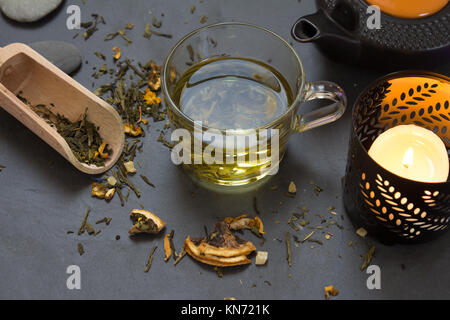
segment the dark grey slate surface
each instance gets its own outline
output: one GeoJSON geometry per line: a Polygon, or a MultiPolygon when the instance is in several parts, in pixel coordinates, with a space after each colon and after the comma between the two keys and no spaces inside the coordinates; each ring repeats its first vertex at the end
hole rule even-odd
{"type": "MultiPolygon", "coordinates": [[[[171,163],[168,149],[156,142],[162,123],[152,125],[145,139],[145,151],[136,158],[142,165],[141,171],[156,185],[156,189],[149,188],[137,178],[135,183],[144,191],[141,200],[132,195],[123,209],[117,197],[109,204],[90,197],[90,177],[78,172],[66,161],[12,117],[0,108],[0,164],[8,166],[0,174],[0,298],[54,298],[205,299],[221,299],[232,296],[238,299],[323,299],[323,286],[333,284],[341,291],[336,299],[389,299],[450,298],[448,234],[436,241],[421,245],[388,247],[376,242],[376,255],[372,263],[381,266],[382,289],[370,291],[366,286],[367,274],[358,270],[367,247],[358,237],[343,210],[340,180],[345,170],[350,119],[349,111],[337,123],[292,137],[289,151],[276,177],[265,187],[247,194],[231,195],[218,194],[196,187],[182,171],[171,163]],[[176,266],[163,263],[162,236],[130,239],[126,233],[131,224],[127,214],[141,202],[147,208],[167,221],[168,231],[175,228],[175,245],[179,250],[186,235],[203,235],[203,224],[211,228],[215,222],[224,217],[253,211],[252,200],[256,195],[267,234],[264,246],[250,233],[245,234],[259,249],[269,251],[269,263],[262,267],[250,266],[225,270],[223,278],[218,278],[214,270],[187,257],[176,266]],[[286,230],[303,238],[308,230],[295,232],[284,223],[298,207],[307,206],[312,210],[309,219],[315,226],[321,221],[315,214],[322,214],[329,219],[328,206],[335,206],[339,216],[335,217],[346,229],[330,228],[335,237],[327,241],[320,235],[325,245],[312,249],[307,244],[293,249],[293,261],[291,269],[286,263],[285,245],[274,238],[283,239],[286,230]],[[113,220],[97,237],[66,235],[67,230],[77,231],[87,205],[92,207],[91,222],[109,215],[113,220]],[[82,290],[68,290],[66,286],[66,268],[70,265],[81,266],[82,290]],[[150,250],[155,244],[159,245],[150,273],[143,272],[150,250]],[[297,184],[298,194],[294,199],[283,196],[291,179],[297,184]],[[325,190],[317,198],[309,181],[314,181],[325,190]],[[84,245],[86,253],[80,257],[76,249],[78,240],[84,245]],[[279,191],[270,191],[268,185],[279,184],[279,191]],[[358,244],[351,248],[346,243],[356,240],[358,244]]],[[[233,20],[263,25],[290,40],[290,26],[300,16],[314,11],[313,1],[284,0],[280,1],[177,1],[148,1],[88,0],[86,6],[75,0],[65,3],[57,11],[38,23],[22,25],[0,17],[0,47],[16,41],[27,43],[46,40],[59,40],[73,43],[82,50],[84,65],[73,77],[90,89],[92,68],[104,64],[92,52],[97,51],[109,53],[114,45],[120,45],[123,54],[138,61],[153,59],[161,64],[168,51],[180,37],[201,25],[199,21],[202,15],[209,15],[208,23],[233,20]],[[108,22],[86,43],[81,37],[72,39],[75,32],[66,29],[66,8],[71,3],[80,5],[84,22],[93,13],[101,13],[108,22]],[[151,41],[142,38],[143,27],[155,15],[160,17],[164,13],[162,31],[174,34],[174,39],[152,37],[151,41]],[[103,42],[104,35],[123,27],[126,23],[135,23],[135,29],[129,33],[134,43],[127,48],[123,41],[103,42]],[[197,7],[194,16],[188,12],[191,4],[197,7]]],[[[312,45],[295,44],[295,48],[303,60],[308,80],[328,80],[337,82],[345,89],[351,106],[359,93],[372,81],[391,70],[370,70],[337,64],[325,57],[312,45]]],[[[447,63],[432,70],[449,75],[450,67],[447,63]]]]}

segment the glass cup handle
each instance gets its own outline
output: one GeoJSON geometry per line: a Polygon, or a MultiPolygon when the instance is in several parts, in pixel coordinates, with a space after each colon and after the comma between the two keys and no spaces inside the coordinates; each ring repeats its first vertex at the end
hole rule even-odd
{"type": "Polygon", "coordinates": [[[314,82],[306,82],[304,101],[308,101],[316,99],[325,99],[333,101],[334,103],[303,115],[297,115],[297,119],[294,130],[299,133],[336,121],[342,116],[345,111],[347,104],[347,99],[343,89],[333,82],[323,81],[318,81],[314,82]]]}

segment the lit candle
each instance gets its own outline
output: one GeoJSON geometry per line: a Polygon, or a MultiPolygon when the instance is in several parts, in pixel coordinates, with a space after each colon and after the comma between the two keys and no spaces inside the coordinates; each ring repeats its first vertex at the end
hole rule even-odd
{"type": "Polygon", "coordinates": [[[369,155],[381,166],[387,170],[399,176],[412,180],[423,182],[446,182],[449,174],[449,160],[446,148],[440,137],[430,130],[414,125],[400,125],[392,128],[379,135],[372,145],[369,151],[369,155]]]}

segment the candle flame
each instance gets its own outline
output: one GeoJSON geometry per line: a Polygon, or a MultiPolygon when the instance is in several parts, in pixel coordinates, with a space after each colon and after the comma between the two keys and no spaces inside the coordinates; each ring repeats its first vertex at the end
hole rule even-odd
{"type": "Polygon", "coordinates": [[[413,161],[414,154],[413,149],[412,147],[409,147],[405,153],[405,154],[402,161],[402,165],[407,169],[412,165],[413,161]]]}

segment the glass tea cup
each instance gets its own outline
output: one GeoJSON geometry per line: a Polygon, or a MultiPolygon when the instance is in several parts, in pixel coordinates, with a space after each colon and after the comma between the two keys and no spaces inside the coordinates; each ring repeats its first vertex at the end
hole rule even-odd
{"type": "Polygon", "coordinates": [[[171,157],[174,163],[182,166],[193,179],[211,186],[244,186],[260,180],[267,176],[276,174],[287,147],[288,140],[293,133],[299,133],[334,121],[340,118],[345,111],[347,102],[345,94],[339,86],[331,82],[323,81],[307,82],[302,63],[294,49],[280,36],[262,27],[243,23],[231,22],[206,26],[192,32],[180,40],[170,52],[165,61],[162,72],[162,88],[173,132],[171,137],[174,144],[171,157]],[[292,100],[281,115],[258,127],[249,129],[229,128],[225,129],[210,127],[204,123],[192,119],[184,113],[175,96],[178,82],[192,65],[221,57],[230,57],[240,59],[248,59],[265,63],[282,75],[292,94],[292,100]],[[302,103],[314,99],[328,99],[332,104],[304,114],[297,114],[302,103]]]}

